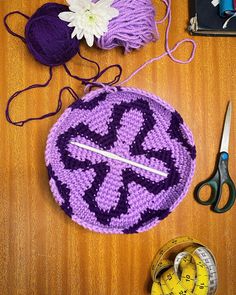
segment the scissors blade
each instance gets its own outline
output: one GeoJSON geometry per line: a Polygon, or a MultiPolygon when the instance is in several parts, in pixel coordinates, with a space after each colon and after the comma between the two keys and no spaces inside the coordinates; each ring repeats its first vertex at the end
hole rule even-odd
{"type": "Polygon", "coordinates": [[[232,107],[231,101],[229,101],[225,118],[223,132],[221,141],[220,152],[224,152],[223,151],[228,153],[229,142],[230,132],[231,117],[232,107]]]}

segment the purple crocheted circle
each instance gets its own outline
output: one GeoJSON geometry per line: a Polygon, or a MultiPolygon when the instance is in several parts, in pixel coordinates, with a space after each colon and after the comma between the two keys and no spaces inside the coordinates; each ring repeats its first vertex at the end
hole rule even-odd
{"type": "Polygon", "coordinates": [[[61,207],[74,221],[88,229],[104,233],[132,233],[145,231],[154,226],[168,215],[176,207],[186,194],[194,172],[196,152],[192,135],[179,114],[169,105],[157,97],[141,90],[132,88],[119,87],[102,89],[90,92],[84,98],[73,103],[64,113],[51,130],[47,141],[46,154],[46,163],[48,170],[51,190],[56,201],[61,207]],[[111,153],[128,160],[164,172],[165,176],[157,174],[134,165],[110,158],[88,149],[75,145],[75,143],[111,153]]]}

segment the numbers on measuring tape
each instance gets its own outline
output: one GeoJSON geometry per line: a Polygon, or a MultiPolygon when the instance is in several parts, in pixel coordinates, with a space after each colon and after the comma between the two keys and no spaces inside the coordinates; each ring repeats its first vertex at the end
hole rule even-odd
{"type": "Polygon", "coordinates": [[[202,283],[199,284],[201,285],[196,285],[199,289],[203,289],[208,288],[208,284],[207,286],[204,282],[202,283]]]}
{"type": "MultiPolygon", "coordinates": [[[[156,265],[152,269],[152,277],[159,281],[158,286],[163,290],[163,294],[170,295],[204,294],[213,295],[215,294],[217,287],[218,280],[215,259],[210,250],[209,250],[200,243],[194,239],[191,239],[187,237],[181,237],[170,241],[159,250],[152,264],[156,265]],[[168,252],[173,253],[172,248],[183,244],[185,243],[192,244],[185,247],[184,250],[178,253],[173,261],[168,256],[168,252]]],[[[152,293],[152,295],[156,295],[158,294],[152,293]]],[[[162,294],[160,291],[158,295],[162,294]]]]}
{"type": "Polygon", "coordinates": [[[200,261],[196,263],[198,264],[197,265],[202,268],[206,267],[205,266],[203,262],[201,261],[200,261]]]}
{"type": "Polygon", "coordinates": [[[188,282],[194,279],[191,279],[191,276],[187,274],[185,277],[182,278],[186,278],[184,279],[188,282]]]}

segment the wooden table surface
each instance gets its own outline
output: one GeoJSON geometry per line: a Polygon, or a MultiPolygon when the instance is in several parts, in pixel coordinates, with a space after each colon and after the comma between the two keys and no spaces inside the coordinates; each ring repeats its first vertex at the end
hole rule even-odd
{"type": "MultiPolygon", "coordinates": [[[[176,64],[166,57],[160,61],[152,64],[132,79],[127,85],[142,88],[161,97],[179,111],[193,132],[197,150],[197,166],[191,186],[185,199],[172,214],[157,226],[145,233],[130,235],[106,235],[95,233],[85,229],[71,221],[56,204],[49,189],[47,172],[44,161],[45,142],[50,128],[59,116],[27,124],[22,128],[16,127],[6,122],[4,111],[9,96],[15,91],[31,84],[45,81],[47,76],[47,68],[36,62],[21,41],[9,35],[1,22],[0,27],[1,40],[0,61],[0,75],[1,79],[0,96],[1,151],[0,164],[0,294],[5,295],[17,294],[58,295],[76,294],[87,295],[142,295],[150,293],[150,265],[157,250],[170,239],[178,236],[187,235],[200,240],[212,250],[218,262],[219,286],[217,295],[235,295],[236,282],[235,278],[236,268],[236,206],[223,215],[213,213],[206,207],[200,205],[194,201],[193,192],[196,185],[210,175],[213,169],[218,148],[227,101],[231,99],[234,107],[232,121],[230,148],[230,174],[236,182],[236,156],[234,148],[236,144],[236,54],[236,38],[193,37],[197,44],[197,51],[194,61],[187,65],[176,64]]],[[[83,91],[79,83],[68,77],[60,66],[54,69],[53,81],[48,89],[34,90],[19,97],[12,106],[12,116],[17,120],[31,116],[44,114],[55,109],[59,90],[63,85],[71,85],[82,97],[83,91]]],[[[81,50],[86,56],[99,61],[102,67],[115,63],[122,64],[124,71],[123,78],[148,59],[164,52],[164,35],[165,25],[160,25],[159,29],[161,38],[157,43],[150,44],[138,51],[125,55],[118,49],[107,52],[82,46],[81,50]]],[[[188,16],[187,0],[172,2],[173,19],[170,35],[171,47],[179,40],[189,36],[184,30],[187,24],[188,16]]],[[[1,0],[0,5],[0,17],[13,10],[19,10],[30,15],[41,5],[45,3],[45,0],[25,1],[9,1],[1,0]]],[[[77,58],[68,63],[72,71],[82,76],[91,75],[94,69],[77,58]]],[[[14,29],[22,33],[25,21],[16,16],[11,22],[14,29]]],[[[174,54],[185,59],[190,51],[190,46],[185,45],[174,54]]],[[[156,1],[159,18],[164,12],[163,3],[156,1]]],[[[70,96],[64,95],[63,110],[72,102],[70,96]]]]}

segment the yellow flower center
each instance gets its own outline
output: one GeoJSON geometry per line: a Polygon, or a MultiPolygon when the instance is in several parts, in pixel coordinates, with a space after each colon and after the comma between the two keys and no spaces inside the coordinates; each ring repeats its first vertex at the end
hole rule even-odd
{"type": "Polygon", "coordinates": [[[88,20],[91,24],[92,23],[95,21],[96,17],[88,8],[85,12],[88,20]]]}

